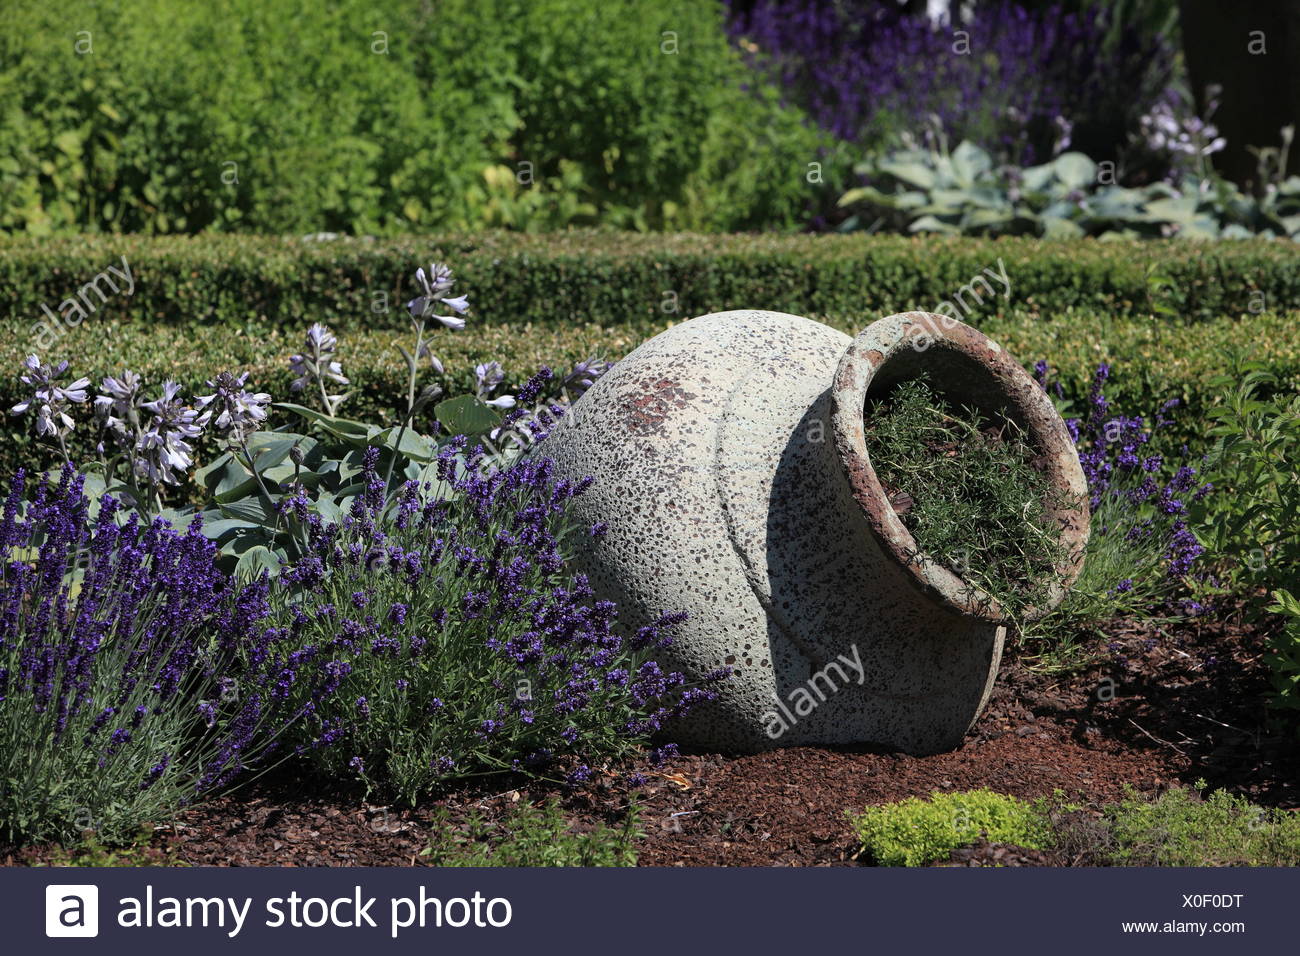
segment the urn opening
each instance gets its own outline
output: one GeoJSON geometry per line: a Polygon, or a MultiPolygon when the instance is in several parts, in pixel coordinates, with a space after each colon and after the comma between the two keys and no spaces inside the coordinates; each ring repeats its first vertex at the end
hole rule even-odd
{"type": "Polygon", "coordinates": [[[973,407],[991,421],[1009,420],[1018,425],[1054,495],[1044,502],[1051,526],[1059,529],[1062,559],[1045,585],[1045,598],[1017,615],[1026,621],[1044,615],[1058,604],[1080,572],[1089,528],[1086,484],[1072,439],[1049,398],[1016,360],[977,330],[946,316],[913,312],[891,316],[873,323],[852,342],[839,363],[832,392],[832,423],[837,450],[854,496],[882,550],[904,568],[915,585],[930,598],[963,615],[1002,624],[1008,616],[995,599],[922,551],[893,507],[875,471],[866,447],[864,416],[868,401],[887,394],[898,384],[926,373],[931,387],[952,404],[973,407]]]}

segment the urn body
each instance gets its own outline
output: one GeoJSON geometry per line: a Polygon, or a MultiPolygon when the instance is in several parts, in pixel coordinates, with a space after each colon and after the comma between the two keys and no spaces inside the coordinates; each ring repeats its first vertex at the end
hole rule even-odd
{"type": "MultiPolygon", "coordinates": [[[[722,666],[733,669],[716,701],[700,707],[669,730],[681,744],[746,752],[794,744],[872,744],[920,754],[955,748],[989,698],[1006,634],[995,609],[974,600],[954,574],[923,559],[884,497],[862,445],[865,394],[928,367],[959,396],[1012,411],[1055,456],[1053,481],[1078,493],[1084,484],[1064,426],[1030,377],[996,345],[968,327],[924,313],[906,313],[876,322],[858,340],[811,320],[777,312],[739,311],[703,316],[674,327],[639,346],[586,392],[539,447],[567,478],[594,477],[592,488],[574,501],[576,520],[609,526],[576,557],[599,596],[616,601],[625,626],[646,624],[668,610],[689,614],[660,660],[695,680],[722,666]]],[[[1077,554],[1087,533],[1085,516],[1064,532],[1077,554]]]]}

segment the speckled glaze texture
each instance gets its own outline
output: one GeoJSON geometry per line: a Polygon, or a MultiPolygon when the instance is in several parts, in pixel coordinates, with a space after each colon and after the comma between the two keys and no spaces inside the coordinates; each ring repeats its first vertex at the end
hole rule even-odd
{"type": "MultiPolygon", "coordinates": [[[[1054,409],[1022,368],[976,331],[940,316],[911,312],[877,321],[856,339],[799,316],[761,311],[733,311],[700,317],[672,328],[641,345],[587,391],[537,451],[554,458],[563,476],[596,478],[590,491],[575,502],[578,521],[608,523],[608,534],[593,541],[577,559],[599,594],[619,603],[623,622],[634,627],[670,610],[690,613],[663,661],[695,678],[726,665],[734,670],[717,701],[695,711],[670,732],[681,743],[740,751],[809,743],[871,743],[920,754],[955,748],[988,699],[1005,639],[995,606],[977,602],[950,571],[916,560],[916,546],[887,503],[866,457],[862,419],[866,394],[928,366],[951,375],[955,394],[1012,410],[1050,455],[1066,431],[1054,409]],[[930,339],[917,340],[918,324],[930,339]]],[[[1050,472],[1055,483],[1082,490],[1083,478],[1073,453],[1061,456],[1050,472]]],[[[1086,515],[1062,515],[1063,536],[1079,554],[1087,533],[1086,515]]]]}

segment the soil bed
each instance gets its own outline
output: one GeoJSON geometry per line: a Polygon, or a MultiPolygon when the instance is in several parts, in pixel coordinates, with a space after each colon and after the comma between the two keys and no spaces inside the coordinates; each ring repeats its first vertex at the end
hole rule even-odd
{"type": "MultiPolygon", "coordinates": [[[[415,810],[395,810],[368,802],[356,790],[329,791],[284,775],[265,779],[241,792],[183,813],[173,824],[157,828],[147,855],[155,862],[195,865],[408,865],[420,863],[431,818],[439,807],[457,822],[476,811],[493,822],[521,801],[560,795],[574,830],[620,821],[631,790],[625,775],[640,769],[651,781],[637,790],[645,838],[638,843],[640,865],[857,865],[846,810],[903,798],[982,786],[1029,799],[1059,790],[1088,807],[1119,800],[1126,784],[1150,794],[1203,778],[1212,789],[1229,789],[1265,806],[1300,806],[1300,751],[1293,740],[1268,729],[1267,672],[1261,660],[1264,636],[1230,615],[1185,622],[1165,631],[1116,624],[1110,630],[1104,661],[1064,679],[1036,673],[1014,658],[1004,663],[991,703],[959,751],[926,757],[840,748],[798,747],[745,757],[691,752],[661,769],[626,767],[611,770],[585,788],[571,792],[542,783],[504,780],[460,789],[415,810]]],[[[1033,850],[982,844],[955,851],[949,865],[1050,865],[1074,862],[1033,850]]],[[[49,848],[0,849],[0,860],[19,865],[51,860],[49,848]]]]}

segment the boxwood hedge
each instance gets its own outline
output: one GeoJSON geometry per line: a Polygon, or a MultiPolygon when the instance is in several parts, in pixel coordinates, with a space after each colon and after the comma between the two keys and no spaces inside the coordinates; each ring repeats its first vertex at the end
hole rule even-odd
{"type": "MultiPolygon", "coordinates": [[[[1070,309],[1054,315],[1023,307],[969,318],[1027,365],[1045,357],[1057,368],[1068,397],[1081,402],[1097,363],[1110,361],[1115,369],[1108,393],[1125,414],[1148,413],[1164,398],[1180,397],[1188,406],[1172,439],[1195,443],[1203,429],[1202,410],[1213,398],[1205,383],[1228,368],[1232,352],[1251,349],[1275,371],[1286,388],[1300,387],[1300,338],[1293,333],[1298,314],[1270,312],[1244,319],[1228,316],[1173,326],[1150,319],[1118,318],[1104,312],[1070,309]]],[[[60,336],[42,355],[47,361],[70,360],[70,375],[98,378],[129,366],[155,384],[168,377],[177,380],[193,395],[213,373],[224,368],[247,369],[256,386],[286,401],[290,397],[287,355],[300,349],[304,326],[316,316],[309,313],[277,324],[255,321],[217,324],[194,321],[147,323],[94,316],[60,336]]],[[[580,322],[473,321],[463,333],[438,333],[433,346],[447,368],[450,393],[472,389],[474,363],[495,359],[503,363],[510,383],[518,383],[543,364],[559,368],[596,353],[617,359],[675,319],[662,317],[616,324],[580,322]]],[[[356,388],[344,414],[376,420],[392,418],[394,401],[405,394],[404,367],[395,346],[406,338],[406,329],[396,320],[383,327],[341,329],[340,357],[356,388]]],[[[32,337],[25,318],[0,322],[0,407],[8,410],[22,395],[18,374],[23,356],[32,350],[32,337]]],[[[28,419],[4,416],[0,436],[0,473],[50,460],[48,453],[34,451],[28,419]]],[[[812,316],[853,334],[884,310],[861,309],[848,313],[812,316]]],[[[94,438],[83,431],[72,443],[77,454],[87,454],[94,438]]]]}
{"type": "Polygon", "coordinates": [[[497,233],[376,240],[356,239],[315,240],[237,235],[191,237],[79,236],[52,239],[0,238],[0,300],[9,316],[35,323],[43,317],[42,304],[53,311],[110,265],[130,264],[135,292],[94,300],[99,318],[172,324],[257,322],[272,327],[295,327],[305,320],[321,320],[342,328],[396,328],[402,324],[400,304],[413,295],[410,276],[416,264],[435,256],[452,262],[483,321],[563,326],[576,321],[606,324],[663,321],[727,308],[756,307],[806,314],[871,316],[914,308],[933,308],[959,294],[968,305],[975,289],[986,299],[976,314],[1021,307],[1050,318],[1073,308],[1118,318],[1165,313],[1187,322],[1300,307],[1300,247],[1286,242],[1240,241],[1214,243],[999,240],[865,236],[655,235],[579,231],[540,235],[497,233]],[[1002,284],[984,271],[1004,272],[1012,287],[1004,299],[1002,284]],[[976,289],[971,284],[981,275],[989,285],[976,289]]]}

